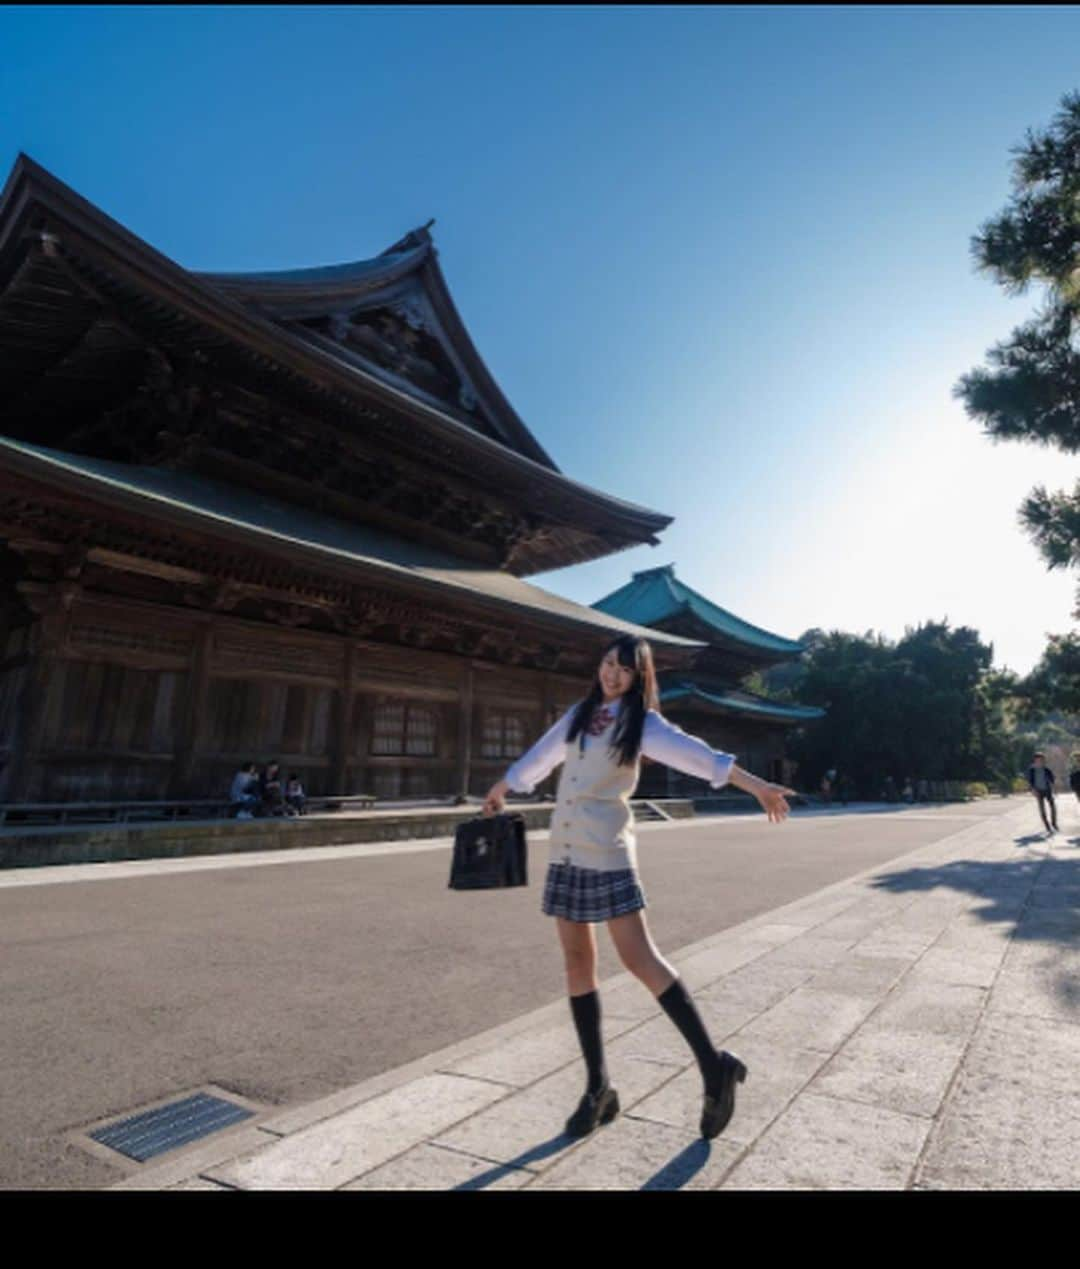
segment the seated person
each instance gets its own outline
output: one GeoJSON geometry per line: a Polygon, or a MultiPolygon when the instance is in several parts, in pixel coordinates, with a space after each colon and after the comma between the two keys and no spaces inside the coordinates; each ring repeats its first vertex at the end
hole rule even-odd
{"type": "Polygon", "coordinates": [[[304,815],[305,794],[301,781],[296,773],[291,773],[288,779],[285,790],[285,801],[297,814],[304,815]]]}
{"type": "Polygon", "coordinates": [[[236,818],[252,818],[260,802],[259,787],[256,762],[244,763],[234,777],[230,789],[230,802],[237,807],[236,818]]]}
{"type": "Polygon", "coordinates": [[[270,762],[260,780],[260,787],[262,807],[265,814],[274,815],[282,815],[286,813],[280,769],[280,765],[276,762],[270,762]]]}

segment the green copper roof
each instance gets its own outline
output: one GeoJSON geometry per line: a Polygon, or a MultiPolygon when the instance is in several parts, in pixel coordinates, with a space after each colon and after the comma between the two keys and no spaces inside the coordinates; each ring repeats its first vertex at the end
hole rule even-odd
{"type": "Polygon", "coordinates": [[[689,612],[715,631],[720,638],[759,649],[796,656],[804,650],[802,644],[771,633],[742,620],[716,605],[675,577],[674,564],[634,573],[630,582],[592,605],[596,609],[641,626],[653,626],[663,621],[689,612]]]}
{"type": "Polygon", "coordinates": [[[683,682],[661,690],[661,704],[665,705],[679,701],[691,701],[735,713],[751,715],[787,722],[800,722],[823,717],[826,711],[818,707],[789,705],[769,700],[741,690],[726,692],[708,692],[695,684],[683,682]]]}

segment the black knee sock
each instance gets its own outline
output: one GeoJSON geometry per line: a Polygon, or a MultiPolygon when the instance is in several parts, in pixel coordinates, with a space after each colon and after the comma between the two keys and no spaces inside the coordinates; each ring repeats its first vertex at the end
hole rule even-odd
{"type": "Polygon", "coordinates": [[[588,1072],[588,1092],[593,1093],[600,1091],[609,1081],[604,1060],[600,1016],[600,1003],[598,991],[594,991],[583,995],[569,996],[571,1009],[588,1072]]]}
{"type": "Polygon", "coordinates": [[[710,1038],[700,1015],[681,978],[677,978],[657,999],[662,1007],[678,1028],[691,1048],[698,1062],[705,1084],[706,1092],[713,1096],[719,1092],[720,1056],[710,1038]]]}

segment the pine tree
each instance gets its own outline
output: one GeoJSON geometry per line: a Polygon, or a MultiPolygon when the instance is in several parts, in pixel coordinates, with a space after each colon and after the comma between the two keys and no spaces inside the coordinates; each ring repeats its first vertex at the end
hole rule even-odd
{"type": "MultiPolygon", "coordinates": [[[[984,432],[995,441],[1017,439],[1053,447],[1071,455],[1080,452],[1080,225],[1080,93],[1066,94],[1050,127],[1038,134],[1029,130],[1024,145],[1014,148],[1013,194],[1005,210],[984,225],[972,240],[972,253],[980,270],[992,276],[1008,294],[1023,294],[1033,281],[1044,286],[1043,304],[1036,316],[987,353],[988,368],[976,368],[961,378],[955,390],[970,416],[984,424],[984,432]]],[[[1050,568],[1080,568],[1080,480],[1073,491],[1051,492],[1036,486],[1019,510],[1019,519],[1050,568]]],[[[1080,619],[1080,589],[1074,616],[1080,619]]]]}

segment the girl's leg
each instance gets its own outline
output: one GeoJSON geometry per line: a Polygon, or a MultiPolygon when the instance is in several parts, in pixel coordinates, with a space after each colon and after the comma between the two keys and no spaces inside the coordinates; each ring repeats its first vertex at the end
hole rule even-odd
{"type": "Polygon", "coordinates": [[[587,1093],[595,1094],[607,1085],[608,1080],[603,1051],[597,972],[597,947],[593,925],[555,917],[564,955],[571,1010],[587,1069],[587,1093]]]}
{"type": "Polygon", "coordinates": [[[632,973],[658,998],[678,977],[677,970],[664,959],[652,939],[643,911],[639,911],[608,920],[607,925],[619,956],[624,966],[632,973]]]}
{"type": "Polygon", "coordinates": [[[699,1064],[708,1099],[724,1098],[733,1108],[733,1081],[745,1077],[745,1069],[738,1060],[715,1048],[695,1004],[677,972],[662,956],[652,939],[642,910],[608,921],[608,927],[623,964],[648,987],[687,1041],[699,1064]]]}
{"type": "Polygon", "coordinates": [[[565,962],[568,993],[573,996],[587,993],[598,989],[597,970],[597,946],[594,928],[591,924],[571,921],[561,917],[555,917],[556,924],[565,962]]]}

